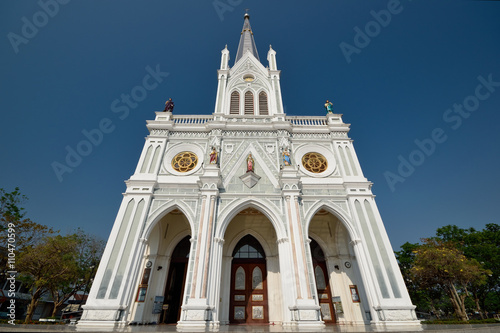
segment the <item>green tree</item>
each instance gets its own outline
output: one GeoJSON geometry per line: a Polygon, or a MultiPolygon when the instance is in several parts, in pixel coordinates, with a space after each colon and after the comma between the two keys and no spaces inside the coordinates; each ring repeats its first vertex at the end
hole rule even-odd
{"type": "Polygon", "coordinates": [[[414,264],[411,269],[411,273],[418,284],[423,288],[438,288],[444,290],[448,296],[452,304],[456,314],[460,320],[467,321],[467,317],[465,305],[465,299],[468,294],[468,289],[475,285],[477,286],[485,283],[488,271],[484,270],[479,262],[474,259],[468,259],[460,250],[456,248],[452,242],[444,242],[438,239],[424,239],[422,245],[416,250],[414,264]]]}
{"type": "Polygon", "coordinates": [[[65,303],[70,297],[83,290],[84,294],[88,291],[91,282],[97,270],[97,266],[104,249],[105,242],[95,236],[87,234],[82,229],[77,229],[74,235],[77,242],[75,250],[76,254],[74,259],[76,263],[77,269],[72,272],[75,274],[68,274],[65,279],[52,280],[49,286],[49,290],[52,296],[54,303],[54,307],[51,315],[55,317],[57,312],[65,303]]]}
{"type": "Polygon", "coordinates": [[[413,303],[417,307],[417,311],[428,312],[432,312],[439,319],[441,314],[440,310],[444,307],[443,300],[443,292],[441,288],[432,287],[422,288],[412,273],[412,269],[414,265],[417,252],[421,245],[417,243],[411,243],[407,242],[401,246],[401,251],[395,252],[396,257],[404,280],[413,303]]]}
{"type": "Polygon", "coordinates": [[[416,252],[420,245],[417,243],[411,243],[407,242],[401,246],[401,251],[395,252],[396,258],[398,262],[402,275],[406,285],[410,296],[414,304],[421,310],[427,307],[427,302],[423,294],[425,291],[420,288],[414,279],[411,270],[414,264],[416,252]]]}
{"type": "Polygon", "coordinates": [[[478,231],[473,228],[465,229],[460,228],[454,225],[450,225],[437,229],[436,235],[444,241],[452,242],[456,247],[462,251],[466,257],[475,259],[483,265],[489,272],[486,283],[479,285],[472,285],[470,290],[473,295],[476,309],[484,319],[484,311],[496,311],[500,305],[500,226],[497,224],[487,224],[483,230],[478,231]]]}
{"type": "Polygon", "coordinates": [[[15,190],[11,192],[7,192],[2,188],[0,188],[0,229],[4,232],[0,232],[0,240],[1,244],[7,244],[7,239],[10,235],[14,234],[16,250],[20,251],[29,246],[41,241],[44,237],[57,233],[52,228],[36,223],[25,217],[26,212],[22,206],[28,198],[20,192],[19,188],[15,188],[15,190]],[[15,233],[7,232],[9,228],[13,229],[15,233]]]}
{"type": "Polygon", "coordinates": [[[57,233],[52,228],[36,223],[25,217],[26,211],[22,206],[27,200],[26,196],[22,194],[17,187],[11,193],[0,187],[0,273],[0,283],[3,284],[6,278],[5,271],[9,270],[14,271],[19,271],[17,264],[19,255],[26,249],[39,243],[46,237],[57,233]]]}
{"type": "Polygon", "coordinates": [[[54,286],[64,284],[69,280],[73,280],[74,276],[78,274],[79,268],[77,262],[79,239],[74,235],[64,236],[56,235],[58,236],[47,237],[37,245],[33,246],[29,246],[19,255],[17,263],[18,269],[21,273],[20,279],[25,283],[30,286],[31,299],[25,320],[26,323],[30,322],[40,298],[46,293],[50,291],[54,286]]]}

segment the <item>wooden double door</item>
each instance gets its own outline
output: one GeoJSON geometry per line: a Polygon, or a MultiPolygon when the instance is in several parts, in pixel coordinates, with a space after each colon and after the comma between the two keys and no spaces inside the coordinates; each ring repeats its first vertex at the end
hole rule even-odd
{"type": "Polygon", "coordinates": [[[316,282],[317,292],[321,309],[322,320],[326,323],[336,323],[335,310],[332,302],[332,298],[326,265],[325,261],[313,262],[313,264],[316,282]]]}
{"type": "Polygon", "coordinates": [[[176,323],[180,318],[182,301],[187,267],[187,262],[172,262],[170,266],[164,298],[164,303],[162,312],[160,316],[160,323],[176,323]]]}
{"type": "Polygon", "coordinates": [[[267,273],[265,260],[247,259],[233,259],[231,274],[230,311],[229,318],[231,323],[240,324],[250,324],[269,323],[268,314],[267,285],[266,277],[267,273]]]}

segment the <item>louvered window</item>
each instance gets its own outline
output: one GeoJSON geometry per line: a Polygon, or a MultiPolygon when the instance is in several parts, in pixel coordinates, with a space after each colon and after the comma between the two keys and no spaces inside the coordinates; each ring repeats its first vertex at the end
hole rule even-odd
{"type": "Polygon", "coordinates": [[[247,115],[253,115],[254,113],[254,104],[253,93],[249,91],[248,90],[245,94],[245,99],[244,114],[247,115]]]}
{"type": "Polygon", "coordinates": [[[259,95],[259,111],[260,115],[267,115],[269,114],[268,107],[268,102],[267,95],[265,92],[261,92],[259,95]]]}
{"type": "Polygon", "coordinates": [[[231,94],[230,107],[230,114],[233,114],[238,115],[239,113],[239,109],[240,97],[239,93],[235,91],[231,94]]]}

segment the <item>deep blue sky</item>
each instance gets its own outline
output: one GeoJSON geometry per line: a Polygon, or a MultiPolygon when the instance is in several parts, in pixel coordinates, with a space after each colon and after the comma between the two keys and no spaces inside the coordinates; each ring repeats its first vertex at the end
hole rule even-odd
{"type": "Polygon", "coordinates": [[[154,110],[162,110],[167,97],[175,99],[175,114],[211,114],[214,108],[220,53],[226,43],[234,60],[246,7],[250,9],[252,28],[261,60],[265,64],[269,43],[276,51],[281,77],[283,100],[288,115],[324,115],[323,100],[333,99],[335,111],[343,114],[344,122],[352,124],[350,133],[365,175],[372,182],[378,205],[394,249],[407,241],[416,242],[421,238],[434,235],[436,228],[449,224],[480,229],[487,223],[498,223],[500,116],[500,87],[480,88],[480,105],[474,105],[478,76],[500,83],[500,3],[493,1],[401,1],[398,7],[391,1],[268,1],[224,0],[226,11],[218,13],[212,1],[117,1],[75,1],[49,8],[53,17],[40,13],[42,7],[36,1],[5,1],[0,2],[0,30],[3,37],[0,46],[0,147],[1,151],[0,186],[9,191],[18,186],[30,199],[24,206],[33,220],[68,233],[78,226],[107,240],[126,187],[123,182],[133,174],[147,133],[145,121],[154,118],[154,110]],[[114,127],[81,163],[59,181],[50,165],[55,161],[64,163],[67,146],[74,148],[85,138],[81,131],[95,129],[103,118],[109,118],[114,127]],[[447,140],[436,145],[434,152],[391,190],[383,173],[398,173],[399,158],[417,157],[415,140],[428,139],[435,128],[441,128],[447,140]],[[122,119],[110,109],[112,102],[142,83],[148,65],[170,74],[122,119]],[[379,31],[371,30],[370,42],[351,55],[349,64],[339,46],[342,42],[355,46],[356,27],[376,29],[371,11],[387,10],[388,6],[395,12],[379,31]],[[458,125],[458,120],[444,120],[448,109],[465,101],[475,110],[458,125]],[[40,26],[36,34],[26,26],[35,21],[40,26]]]}

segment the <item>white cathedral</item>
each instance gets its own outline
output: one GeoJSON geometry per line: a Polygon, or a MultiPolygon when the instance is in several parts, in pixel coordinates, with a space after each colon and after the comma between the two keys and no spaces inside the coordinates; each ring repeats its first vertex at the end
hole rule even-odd
{"type": "Polygon", "coordinates": [[[344,124],[341,114],[329,113],[324,116],[288,116],[284,113],[275,51],[271,47],[267,55],[268,67],[261,64],[250,25],[249,15],[245,13],[243,29],[233,67],[229,67],[229,52],[226,47],[222,52],[215,109],[212,115],[176,115],[169,111],[157,112],[155,120],[146,122],[149,132],[135,172],[126,183],[127,187],[78,327],[117,326],[152,323],[177,323],[177,329],[216,328],[220,325],[263,323],[293,327],[319,328],[328,323],[351,325],[420,325],[407,291],[371,190],[372,183],[364,177],[351,140],[348,136],[349,124],[344,124]]]}

